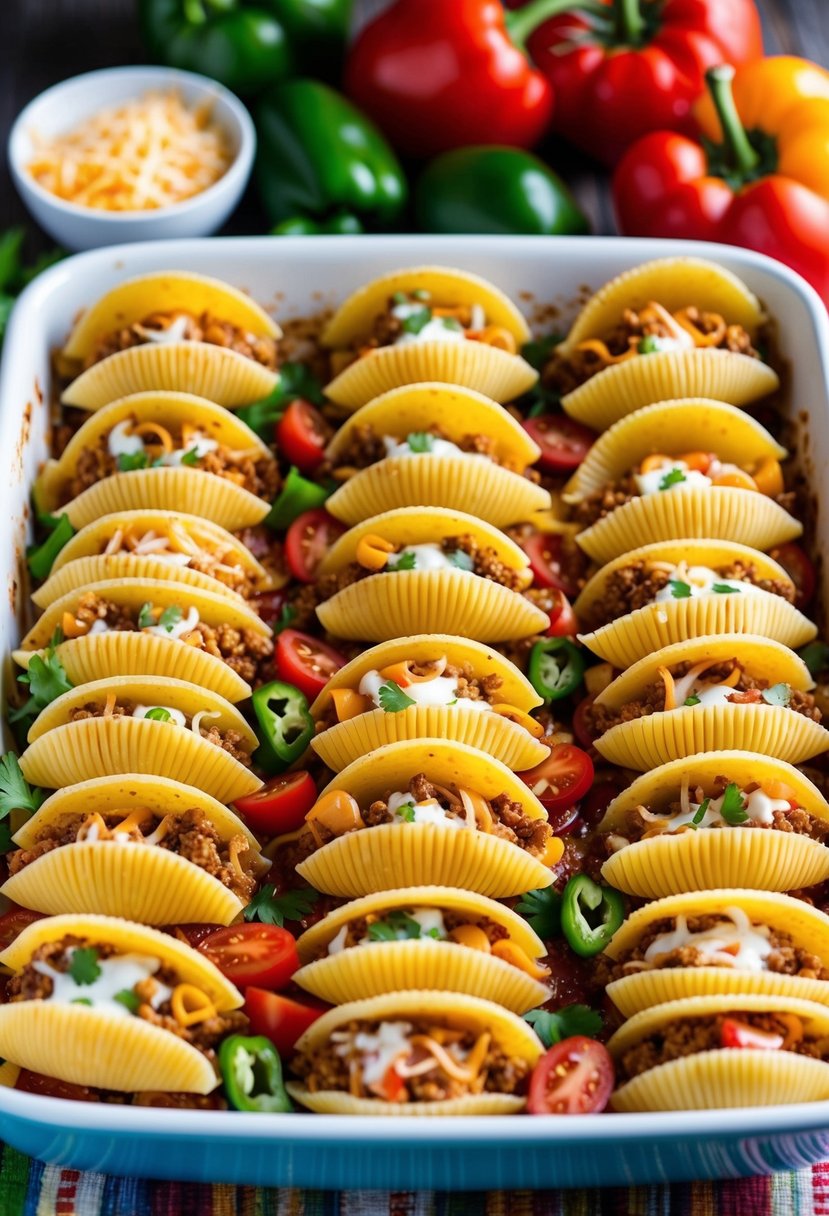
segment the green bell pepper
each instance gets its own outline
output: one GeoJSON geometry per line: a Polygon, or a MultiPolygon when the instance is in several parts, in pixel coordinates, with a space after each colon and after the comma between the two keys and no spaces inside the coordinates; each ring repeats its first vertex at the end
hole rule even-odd
{"type": "Polygon", "coordinates": [[[623,895],[613,888],[596,883],[585,874],[579,874],[570,878],[563,892],[561,912],[561,930],[572,950],[581,957],[592,957],[604,949],[625,919],[625,905],[623,895]]]}
{"type": "Polygon", "coordinates": [[[475,233],[548,235],[581,234],[589,232],[589,223],[566,186],[556,174],[531,153],[512,147],[487,146],[464,148],[449,152],[432,161],[420,176],[415,193],[415,212],[419,228],[430,233],[475,233]]]}
{"type": "Polygon", "coordinates": [[[568,638],[547,638],[534,644],[530,653],[528,667],[528,676],[537,693],[548,702],[560,700],[572,693],[582,682],[586,666],[584,652],[568,638]]]}
{"type": "Polygon", "coordinates": [[[233,1035],[224,1040],[219,1049],[219,1064],[228,1101],[235,1110],[268,1113],[281,1113],[293,1111],[293,1107],[283,1082],[281,1059],[273,1043],[264,1036],[251,1036],[233,1035]]]}
{"type": "Polygon", "coordinates": [[[305,512],[322,506],[329,496],[330,490],[303,477],[294,465],[287,474],[280,493],[274,501],[270,511],[263,521],[266,526],[275,531],[285,530],[297,517],[305,512]]]}
{"type": "Polygon", "coordinates": [[[49,575],[55,560],[63,548],[75,534],[75,530],[67,515],[63,514],[57,517],[49,516],[50,533],[40,545],[30,548],[27,552],[27,563],[32,577],[44,581],[49,575]]]}
{"type": "Polygon", "coordinates": [[[341,60],[348,29],[352,0],[139,0],[139,16],[144,41],[153,56],[168,65],[211,76],[239,94],[251,95],[297,71],[313,70],[317,75],[335,71],[341,60]]]}
{"type": "Polygon", "coordinates": [[[264,209],[279,233],[360,232],[366,227],[387,227],[402,213],[407,201],[407,183],[395,154],[375,125],[340,94],[316,80],[300,79],[278,84],[263,97],[257,111],[258,136],[257,178],[264,209]]]}
{"type": "Polygon", "coordinates": [[[260,743],[253,756],[254,763],[268,775],[275,775],[284,771],[303,755],[315,733],[315,723],[310,713],[306,697],[295,686],[275,680],[255,690],[252,699],[253,708],[257,721],[257,732],[260,743]]]}

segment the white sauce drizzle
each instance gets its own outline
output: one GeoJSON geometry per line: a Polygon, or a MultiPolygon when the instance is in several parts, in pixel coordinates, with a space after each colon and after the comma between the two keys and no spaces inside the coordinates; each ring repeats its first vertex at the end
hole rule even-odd
{"type": "MultiPolygon", "coordinates": [[[[669,574],[670,579],[686,584],[690,589],[690,594],[681,598],[698,598],[718,595],[725,596],[732,594],[757,594],[762,593],[760,588],[748,581],[721,577],[712,569],[706,566],[690,566],[680,563],[669,574]],[[714,586],[734,589],[729,592],[715,591],[714,586]]],[[[654,602],[673,602],[675,598],[670,582],[654,596],[654,602]]]]}
{"type": "Polygon", "coordinates": [[[655,962],[659,956],[687,946],[699,950],[709,965],[721,965],[748,972],[759,972],[767,970],[766,959],[773,949],[769,940],[770,930],[764,925],[752,926],[750,919],[742,909],[730,907],[723,910],[723,918],[713,927],[695,932],[689,931],[686,916],[678,915],[674,929],[655,938],[645,951],[644,958],[646,962],[655,962]]]}
{"type": "Polygon", "coordinates": [[[187,613],[177,622],[169,626],[157,624],[143,628],[143,632],[168,639],[177,640],[194,629],[199,622],[199,613],[195,607],[190,607],[187,613]]]}
{"type": "MultiPolygon", "coordinates": [[[[91,984],[78,984],[69,973],[56,970],[47,962],[37,961],[32,964],[35,970],[51,979],[53,984],[52,994],[42,999],[62,1004],[70,1004],[78,999],[91,1001],[94,1008],[105,1011],[108,1016],[127,1017],[135,1016],[125,1005],[114,999],[115,995],[124,990],[132,990],[136,984],[154,975],[161,968],[161,960],[137,954],[126,954],[106,959],[99,959],[97,964],[100,969],[98,977],[91,984]]],[[[155,1009],[171,997],[171,989],[159,983],[150,1003],[155,1009]]],[[[67,955],[74,956],[74,950],[69,950],[67,955]]]]}

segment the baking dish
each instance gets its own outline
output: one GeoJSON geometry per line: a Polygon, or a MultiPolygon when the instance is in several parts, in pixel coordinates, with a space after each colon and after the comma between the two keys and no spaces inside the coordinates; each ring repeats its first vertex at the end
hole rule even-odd
{"type": "MultiPolygon", "coordinates": [[[[0,1136],[19,1149],[63,1166],[150,1177],[320,1188],[467,1189],[590,1186],[733,1176],[798,1167],[829,1155],[829,1103],[736,1111],[548,1118],[409,1120],[179,1111],[74,1103],[0,1089],[0,1136]]],[[[45,454],[50,349],[62,341],[75,313],[124,277],[172,267],[209,273],[243,287],[283,319],[330,307],[363,282],[394,267],[437,262],[483,273],[521,303],[531,320],[547,330],[565,327],[584,294],[619,272],[652,257],[688,252],[712,258],[738,273],[765,302],[779,325],[781,347],[791,363],[791,407],[801,464],[814,489],[821,487],[829,467],[829,323],[816,294],[788,269],[763,257],[724,246],[590,238],[399,238],[241,238],[117,247],[80,255],[63,262],[36,280],[21,297],[8,328],[0,388],[0,479],[7,530],[0,563],[6,594],[0,620],[0,645],[5,656],[18,639],[27,600],[22,558],[30,527],[29,486],[45,454]]],[[[827,505],[817,501],[817,535],[829,541],[827,505]]]]}

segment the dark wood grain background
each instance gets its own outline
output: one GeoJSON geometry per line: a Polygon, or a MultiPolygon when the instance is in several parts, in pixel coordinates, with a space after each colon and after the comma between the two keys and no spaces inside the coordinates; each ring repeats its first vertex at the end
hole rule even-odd
{"type": "MultiPolygon", "coordinates": [[[[0,0],[0,147],[3,153],[0,174],[0,231],[11,223],[28,222],[32,230],[28,243],[32,252],[49,241],[35,233],[13,188],[5,166],[5,147],[9,127],[20,108],[45,87],[70,75],[111,65],[146,61],[137,29],[134,0],[0,0]]],[[[829,67],[829,0],[758,0],[763,16],[767,52],[805,55],[829,67]]],[[[608,233],[614,230],[605,177],[585,166],[583,160],[565,148],[553,146],[544,151],[552,163],[573,186],[597,233],[608,233]]],[[[226,230],[235,233],[264,232],[264,221],[251,190],[226,230]]],[[[386,0],[356,0],[358,20],[381,7],[386,0]]]]}

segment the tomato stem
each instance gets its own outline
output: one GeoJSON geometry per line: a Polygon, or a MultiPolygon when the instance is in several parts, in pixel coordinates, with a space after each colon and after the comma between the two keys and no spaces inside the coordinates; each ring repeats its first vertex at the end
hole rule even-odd
{"type": "Polygon", "coordinates": [[[647,23],[641,11],[640,0],[613,0],[616,36],[619,43],[636,46],[642,42],[647,23]]]}
{"type": "Polygon", "coordinates": [[[732,84],[735,73],[734,66],[727,64],[723,64],[708,69],[706,73],[706,83],[720,123],[724,138],[726,151],[733,167],[744,180],[749,180],[760,163],[761,158],[756,149],[752,146],[735,104],[732,84]]]}
{"type": "Polygon", "coordinates": [[[556,15],[582,7],[577,0],[530,0],[519,10],[508,11],[504,13],[505,24],[511,40],[519,50],[526,51],[526,43],[532,33],[545,21],[556,15]]]}

